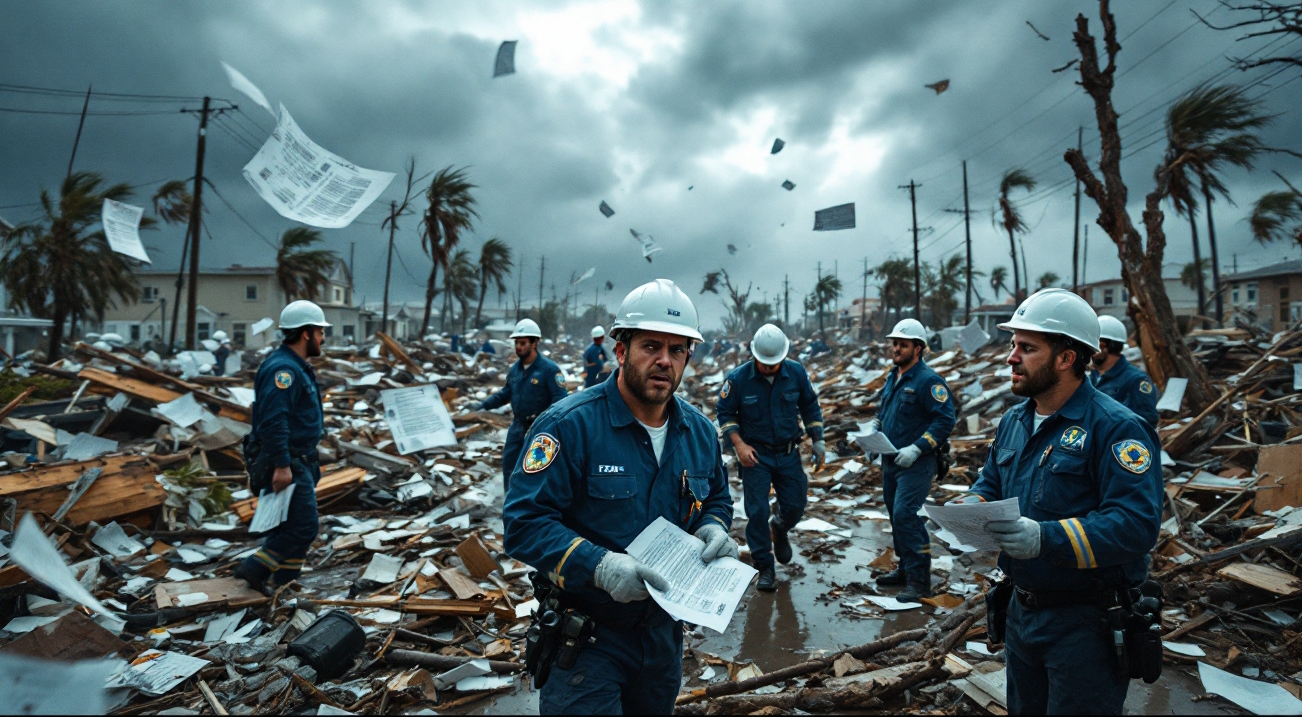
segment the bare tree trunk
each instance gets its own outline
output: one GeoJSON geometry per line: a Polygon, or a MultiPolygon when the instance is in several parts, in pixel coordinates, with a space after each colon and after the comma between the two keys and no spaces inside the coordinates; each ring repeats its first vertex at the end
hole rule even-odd
{"type": "MultiPolygon", "coordinates": [[[[1191,411],[1200,412],[1214,401],[1214,390],[1203,367],[1193,356],[1179,331],[1161,275],[1162,262],[1166,241],[1160,204],[1168,179],[1159,176],[1157,187],[1146,197],[1143,219],[1147,235],[1147,245],[1132,222],[1126,207],[1128,194],[1120,169],[1122,150],[1117,114],[1111,99],[1116,66],[1115,57],[1121,48],[1116,39],[1115,19],[1109,9],[1109,0],[1100,0],[1100,14],[1104,31],[1107,66],[1101,69],[1095,39],[1089,32],[1087,18],[1078,14],[1073,38],[1082,58],[1080,65],[1081,85],[1094,101],[1097,121],[1101,136],[1100,170],[1102,181],[1093,171],[1080,151],[1072,148],[1063,157],[1099,209],[1097,221],[1117,246],[1122,267],[1122,277],[1130,293],[1127,310],[1140,332],[1145,365],[1150,375],[1162,386],[1170,377],[1184,377],[1190,379],[1185,396],[1191,411]]],[[[1173,455],[1186,446],[1167,446],[1173,455]]]]}
{"type": "Polygon", "coordinates": [[[426,292],[424,312],[421,326],[422,326],[419,338],[423,338],[429,329],[431,312],[433,299],[436,295],[436,288],[438,273],[438,263],[436,260],[431,268],[426,288],[426,292]]]}
{"type": "MultiPolygon", "coordinates": [[[[474,327],[477,328],[481,327],[482,311],[486,290],[486,282],[481,280],[480,290],[478,300],[475,316],[474,327]]],[[[500,305],[500,293],[499,295],[499,307],[500,305]]]]}
{"type": "MultiPolygon", "coordinates": [[[[1201,263],[1201,251],[1197,227],[1196,217],[1191,206],[1189,214],[1189,219],[1192,241],[1195,272],[1198,314],[1200,316],[1206,316],[1206,294],[1201,263]]],[[[1199,321],[1199,325],[1206,329],[1206,322],[1199,321]]]]}
{"type": "Polygon", "coordinates": [[[1013,230],[1009,229],[1008,232],[1010,244],[1010,254],[1014,278],[1014,304],[1018,303],[1022,300],[1021,293],[1021,280],[1018,262],[1018,255],[1016,243],[1013,230]]]}
{"type": "Polygon", "coordinates": [[[1223,325],[1224,317],[1223,295],[1220,277],[1220,272],[1218,258],[1218,253],[1212,207],[1213,203],[1213,195],[1204,180],[1202,186],[1207,216],[1207,229],[1209,241],[1213,285],[1212,289],[1216,309],[1215,318],[1218,327],[1223,325]]]}
{"type": "Polygon", "coordinates": [[[57,303],[53,308],[52,323],[49,334],[49,344],[46,363],[50,365],[60,358],[65,326],[67,319],[67,312],[57,303]]]}

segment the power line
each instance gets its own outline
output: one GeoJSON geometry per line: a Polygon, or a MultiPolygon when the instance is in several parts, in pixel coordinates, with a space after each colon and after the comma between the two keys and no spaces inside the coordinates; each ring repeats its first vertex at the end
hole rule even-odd
{"type": "Polygon", "coordinates": [[[213,125],[222,131],[236,142],[242,146],[253,151],[257,152],[257,147],[250,145],[247,139],[238,134],[232,129],[223,123],[218,121],[219,117],[213,116],[213,125]]]}
{"type": "MultiPolygon", "coordinates": [[[[190,96],[94,91],[90,95],[110,101],[161,102],[199,102],[203,100],[203,96],[190,96]]],[[[86,95],[86,91],[53,88],[5,83],[0,83],[0,91],[21,94],[29,94],[62,97],[82,98],[86,95]]],[[[220,98],[213,98],[228,103],[230,101],[220,98]]]]}
{"type": "MultiPolygon", "coordinates": [[[[85,115],[92,116],[135,116],[150,115],[179,114],[185,110],[157,110],[153,111],[87,111],[85,115]]],[[[63,115],[80,116],[82,111],[41,110],[17,108],[0,107],[0,112],[23,114],[48,115],[63,115]]]]}
{"type": "Polygon", "coordinates": [[[279,251],[279,247],[264,235],[226,200],[224,196],[218,190],[213,182],[205,178],[204,182],[230,211],[238,218],[257,236],[275,251],[279,251]]]}

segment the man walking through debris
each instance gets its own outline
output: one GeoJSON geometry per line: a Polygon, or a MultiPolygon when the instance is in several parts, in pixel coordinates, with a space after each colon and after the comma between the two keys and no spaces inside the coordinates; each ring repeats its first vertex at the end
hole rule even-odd
{"type": "Polygon", "coordinates": [[[217,376],[224,376],[227,358],[233,353],[231,342],[226,332],[219,330],[213,334],[213,340],[218,342],[219,346],[214,353],[216,361],[213,367],[213,374],[217,376]]]}
{"type": "Polygon", "coordinates": [[[526,434],[538,416],[551,405],[567,395],[564,376],[555,362],[539,353],[537,349],[542,334],[536,322],[527,318],[519,321],[511,335],[518,360],[509,370],[505,386],[478,405],[478,410],[494,409],[510,402],[514,417],[508,429],[502,453],[502,467],[505,489],[509,484],[510,477],[520,460],[526,434]]]}
{"type": "Polygon", "coordinates": [[[526,663],[540,692],[539,707],[542,714],[671,714],[680,688],[683,626],[650,598],[646,585],[668,590],[666,579],[623,551],[647,527],[661,517],[703,540],[702,561],[739,554],[729,532],[733,508],[714,424],[686,401],[674,396],[695,343],[701,341],[696,310],[690,299],[671,281],[660,279],[635,289],[624,299],[612,328],[618,366],[611,379],[588,391],[579,392],[546,411],[532,427],[527,455],[514,471],[504,507],[505,550],[513,557],[541,570],[533,577],[539,606],[529,633],[526,663]]]}
{"type": "Polygon", "coordinates": [[[605,332],[603,326],[596,326],[591,331],[592,343],[584,353],[585,369],[584,387],[589,388],[605,380],[611,374],[605,367],[606,358],[603,346],[605,332]]]}
{"type": "Polygon", "coordinates": [[[325,327],[329,327],[321,308],[310,301],[300,300],[287,305],[280,315],[279,326],[283,339],[281,346],[267,356],[258,369],[255,379],[255,401],[252,408],[252,430],[245,439],[244,456],[249,472],[251,490],[256,495],[269,488],[278,493],[294,485],[286,520],[272,530],[261,548],[243,561],[233,574],[259,589],[270,576],[276,586],[285,585],[299,576],[308,552],[319,531],[315,487],[321,477],[316,448],[323,434],[323,406],[314,371],[306,359],[321,355],[325,327]]]}
{"type": "MultiPolygon", "coordinates": [[[[1004,642],[1007,652],[1008,708],[1014,714],[1121,713],[1128,685],[1128,668],[1118,662],[1114,641],[1135,628],[1132,590],[1146,581],[1149,551],[1155,546],[1161,521],[1163,488],[1157,434],[1129,410],[1097,389],[1084,377],[1089,358],[1098,351],[1099,325],[1091,307],[1072,291],[1045,288],[1025,300],[1002,329],[1014,332],[1007,363],[1012,367],[1012,391],[1028,399],[1008,411],[1000,421],[988,459],[965,502],[1018,498],[1021,516],[1017,521],[991,521],[986,528],[1002,550],[998,564],[1012,584],[991,589],[990,607],[991,643],[1004,642]]],[[[1147,653],[1135,648],[1126,655],[1130,660],[1147,653]]],[[[1154,643],[1159,671],[1161,645],[1154,643]]],[[[1134,635],[1124,637],[1128,648],[1134,635]]]]}
{"type": "Polygon", "coordinates": [[[936,476],[940,449],[945,446],[955,423],[955,411],[947,383],[922,360],[927,347],[925,327],[915,319],[903,319],[886,338],[891,339],[893,368],[881,393],[879,417],[869,422],[869,431],[881,430],[898,450],[895,455],[882,455],[883,499],[892,525],[894,548],[899,564],[896,569],[877,578],[878,586],[905,585],[895,598],[903,602],[916,602],[931,595],[931,557],[930,538],[923,518],[917,515],[936,476]]]}
{"type": "Polygon", "coordinates": [[[717,405],[717,418],[725,440],[730,440],[739,461],[747,519],[746,537],[754,566],[759,572],[757,590],[776,591],[774,559],[785,565],[792,561],[792,550],[787,533],[801,518],[807,502],[807,478],[800,464],[801,421],[812,442],[812,459],[817,470],[825,458],[822,412],[805,368],[796,361],[787,359],[791,343],[779,327],[768,323],[756,331],[751,344],[753,359],[730,371],[722,386],[717,405]],[[770,486],[777,497],[776,508],[770,518],[770,486]]]}
{"type": "Polygon", "coordinates": [[[1100,351],[1092,357],[1093,368],[1090,378],[1097,389],[1130,409],[1155,429],[1159,420],[1157,405],[1158,398],[1154,383],[1148,375],[1127,361],[1122,354],[1127,342],[1127,332],[1123,322],[1111,316],[1099,316],[1100,351]]]}

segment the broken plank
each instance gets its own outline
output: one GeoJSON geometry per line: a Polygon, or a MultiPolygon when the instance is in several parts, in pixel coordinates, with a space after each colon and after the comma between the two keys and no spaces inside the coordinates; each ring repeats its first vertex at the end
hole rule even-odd
{"type": "Polygon", "coordinates": [[[461,559],[466,570],[473,578],[486,578],[494,571],[501,569],[478,534],[474,533],[459,544],[455,550],[457,554],[461,559]]]}
{"type": "Polygon", "coordinates": [[[396,341],[382,332],[376,331],[376,337],[381,343],[385,351],[407,366],[413,373],[419,375],[424,373],[423,369],[420,364],[414,361],[396,341]]]}
{"type": "Polygon", "coordinates": [[[235,606],[246,605],[267,600],[266,596],[260,592],[249,587],[244,580],[232,577],[223,578],[192,580],[181,582],[163,583],[155,586],[155,595],[156,603],[159,608],[178,606],[177,599],[183,595],[201,593],[207,597],[201,602],[187,606],[192,608],[222,606],[235,606]]]}
{"type": "MultiPolygon", "coordinates": [[[[343,492],[361,482],[366,473],[363,468],[349,467],[324,475],[317,485],[315,491],[318,501],[343,492]]],[[[258,499],[254,497],[233,503],[230,509],[235,512],[241,522],[247,522],[251,520],[256,510],[258,499]]]]}
{"type": "Polygon", "coordinates": [[[458,568],[451,568],[438,570],[438,576],[442,580],[458,599],[465,600],[477,597],[483,597],[487,594],[465,570],[458,568]]]}
{"type": "Polygon", "coordinates": [[[1292,574],[1267,565],[1247,563],[1233,563],[1218,570],[1216,575],[1233,579],[1246,584],[1283,596],[1290,596],[1302,593],[1302,580],[1292,574]]]}

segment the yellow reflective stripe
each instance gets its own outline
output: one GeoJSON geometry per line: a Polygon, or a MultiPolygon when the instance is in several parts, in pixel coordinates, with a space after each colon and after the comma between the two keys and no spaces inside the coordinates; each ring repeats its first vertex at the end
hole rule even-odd
{"type": "Polygon", "coordinates": [[[931,436],[929,432],[923,434],[922,438],[928,441],[932,448],[936,448],[938,444],[936,440],[931,436]]]}
{"type": "Polygon", "coordinates": [[[1068,518],[1059,521],[1065,532],[1076,556],[1078,569],[1085,569],[1088,564],[1075,531],[1068,518]]]}
{"type": "Polygon", "coordinates": [[[556,566],[552,574],[557,578],[557,586],[563,589],[563,567],[568,558],[580,543],[584,542],[583,537],[576,537],[573,541],[556,566]]]}
{"type": "Polygon", "coordinates": [[[1097,568],[1098,566],[1086,533],[1083,526],[1077,518],[1070,518],[1071,521],[1077,529],[1082,546],[1087,557],[1088,568],[1097,568]]]}
{"type": "Polygon", "coordinates": [[[725,530],[729,530],[729,525],[725,524],[723,520],[717,516],[713,515],[710,515],[709,518],[713,519],[718,522],[720,526],[724,528],[725,530]]]}
{"type": "Polygon", "coordinates": [[[807,428],[817,427],[821,427],[824,425],[823,421],[815,421],[807,424],[807,428]]]}

